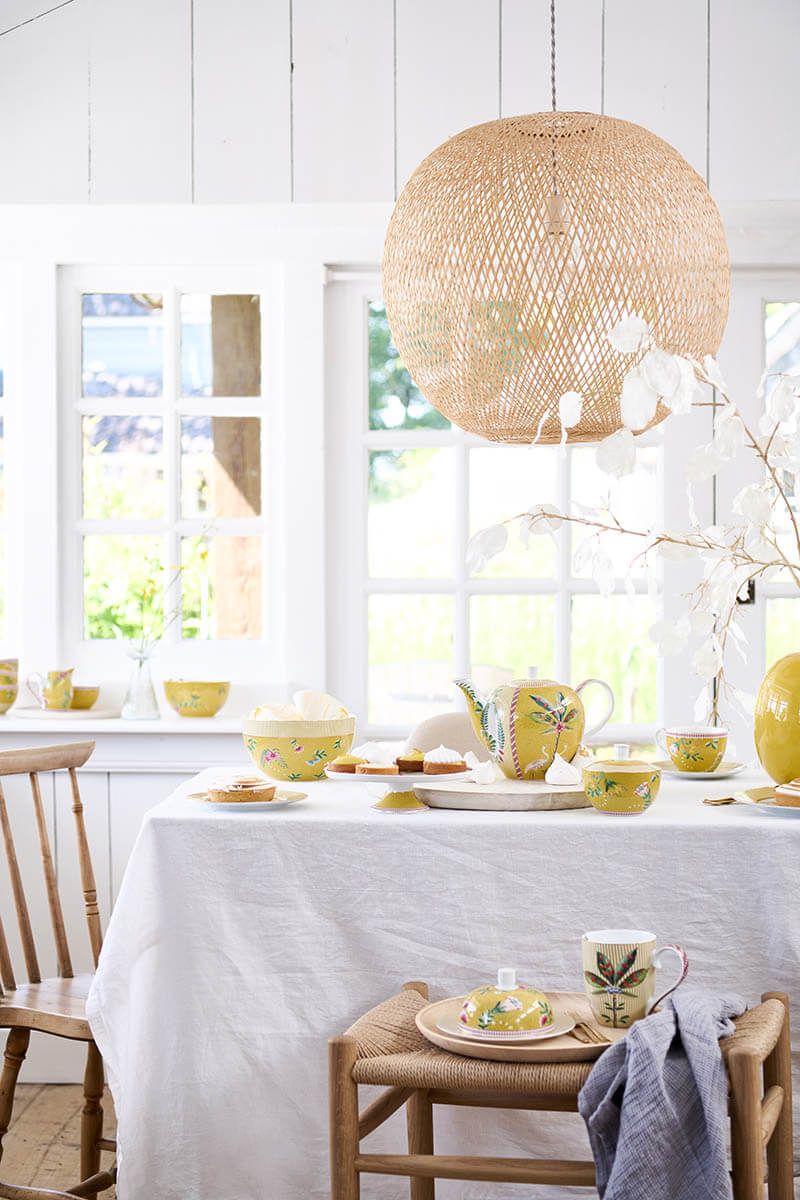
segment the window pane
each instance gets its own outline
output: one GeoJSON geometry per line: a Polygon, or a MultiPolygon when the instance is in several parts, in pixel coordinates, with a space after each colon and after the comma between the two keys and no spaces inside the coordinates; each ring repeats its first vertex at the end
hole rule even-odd
{"type": "Polygon", "coordinates": [[[368,671],[368,720],[372,723],[410,728],[422,719],[453,705],[452,668],[453,597],[434,595],[371,595],[368,606],[369,666],[368,671]]]}
{"type": "Polygon", "coordinates": [[[454,477],[453,451],[449,449],[419,448],[410,450],[379,450],[369,452],[369,485],[368,536],[369,574],[373,577],[394,577],[449,578],[453,570],[454,477]]]}
{"type": "Polygon", "coordinates": [[[262,539],[258,537],[196,537],[182,539],[182,636],[186,639],[257,639],[262,637],[262,539]]]}
{"type": "Polygon", "coordinates": [[[163,546],[160,537],[151,535],[120,535],[87,535],[83,540],[84,596],[84,637],[92,639],[122,638],[133,639],[141,637],[143,632],[160,633],[163,629],[163,591],[165,584],[163,568],[163,546]]]}
{"type": "MultiPolygon", "coordinates": [[[[659,524],[660,497],[658,474],[661,452],[659,447],[643,447],[638,449],[635,471],[617,481],[613,481],[596,467],[596,447],[576,446],[570,450],[571,464],[571,496],[577,503],[595,508],[603,508],[609,505],[621,524],[628,528],[648,531],[659,524]]],[[[631,563],[644,547],[647,539],[615,533],[600,536],[599,547],[611,558],[618,579],[627,575],[642,576],[645,570],[641,561],[637,561],[631,572],[631,563]]],[[[571,528],[573,554],[593,531],[574,524],[571,528]]],[[[590,561],[579,570],[571,568],[576,577],[591,578],[592,570],[590,561]]],[[[590,544],[593,548],[599,544],[596,540],[590,544]]]]}
{"type": "Polygon", "coordinates": [[[83,460],[83,516],[94,519],[123,518],[159,518],[164,514],[164,491],[163,482],[164,464],[162,418],[154,416],[104,416],[83,416],[82,421],[83,460]]]}
{"type": "Polygon", "coordinates": [[[778,598],[766,600],[766,667],[770,667],[779,659],[791,653],[796,653],[800,648],[800,598],[778,598]]]}
{"type": "Polygon", "coordinates": [[[508,679],[528,677],[532,667],[536,667],[539,677],[552,677],[555,672],[555,600],[551,596],[481,595],[472,597],[470,604],[470,641],[471,677],[481,691],[487,692],[508,679]]]}
{"type": "MultiPolygon", "coordinates": [[[[557,502],[557,450],[548,447],[506,446],[472,449],[469,456],[470,494],[470,536],[487,526],[527,510],[536,504],[557,502]]],[[[552,536],[539,536],[531,539],[527,548],[521,541],[516,524],[509,529],[509,542],[504,552],[489,563],[484,571],[480,572],[481,577],[552,578],[555,572],[556,550],[552,536]]]]}
{"type": "Polygon", "coordinates": [[[188,518],[205,515],[225,517],[249,517],[261,514],[261,481],[260,418],[251,417],[183,416],[181,420],[182,515],[188,518]]]}
{"type": "MultiPolygon", "coordinates": [[[[572,598],[572,685],[590,676],[605,680],[613,689],[616,701],[611,721],[615,723],[644,723],[658,720],[656,645],[648,637],[648,630],[657,619],[655,606],[648,597],[581,595],[572,598]]],[[[598,689],[586,689],[587,723],[591,723],[595,704],[599,709],[602,699],[598,689]]]]}
{"type": "Polygon", "coordinates": [[[183,395],[206,396],[258,396],[261,390],[261,328],[260,297],[256,295],[226,295],[186,294],[181,297],[181,387],[183,395]]]}
{"type": "Polygon", "coordinates": [[[5,482],[5,451],[4,428],[4,417],[0,414],[0,513],[5,513],[6,509],[5,482]]]}
{"type": "Polygon", "coordinates": [[[368,310],[369,370],[369,426],[370,430],[431,428],[436,429],[450,429],[450,421],[428,402],[417,389],[403,363],[392,340],[384,305],[370,302],[368,310]]]}
{"type": "MultiPolygon", "coordinates": [[[[767,302],[764,309],[765,363],[766,369],[771,373],[777,374],[784,373],[794,375],[800,374],[800,302],[767,302]]],[[[769,392],[776,381],[767,379],[765,391],[769,392]]]]}
{"type": "Polygon", "coordinates": [[[6,538],[4,534],[0,534],[0,636],[5,636],[6,630],[6,598],[7,576],[6,571],[7,567],[6,556],[6,538]]]}
{"type": "Polygon", "coordinates": [[[144,397],[160,395],[163,387],[163,326],[162,297],[127,294],[95,293],[82,296],[82,365],[83,395],[105,397],[121,396],[144,397]]]}

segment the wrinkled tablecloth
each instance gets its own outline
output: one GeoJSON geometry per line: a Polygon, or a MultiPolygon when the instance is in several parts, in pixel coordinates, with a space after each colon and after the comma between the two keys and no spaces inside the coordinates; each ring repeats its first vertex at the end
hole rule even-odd
{"type": "MultiPolygon", "coordinates": [[[[146,815],[111,920],[89,1005],[91,1026],[106,1061],[119,1119],[121,1200],[328,1200],[326,1039],[409,979],[426,979],[434,997],[458,994],[493,976],[498,965],[516,965],[526,979],[553,990],[581,988],[580,935],[589,928],[624,925],[652,929],[662,941],[680,941],[688,951],[692,981],[715,990],[735,990],[754,1003],[762,990],[798,991],[800,956],[800,820],[763,814],[749,807],[711,808],[699,801],[732,785],[665,780],[655,806],[637,818],[610,818],[593,810],[537,813],[430,812],[405,816],[373,812],[365,784],[304,784],[308,800],[273,813],[219,811],[186,796],[203,785],[206,772],[146,815]]],[[[437,1109],[437,1152],[589,1157],[587,1137],[578,1114],[487,1113],[437,1109]]],[[[461,1200],[521,1199],[530,1194],[516,1186],[438,1182],[436,1196],[461,1200]]],[[[404,1151],[404,1121],[400,1113],[364,1144],[370,1149],[404,1151]]],[[[362,1182],[364,1199],[407,1196],[406,1181],[372,1176],[362,1182]]],[[[552,1196],[589,1194],[560,1188],[552,1196]]]]}

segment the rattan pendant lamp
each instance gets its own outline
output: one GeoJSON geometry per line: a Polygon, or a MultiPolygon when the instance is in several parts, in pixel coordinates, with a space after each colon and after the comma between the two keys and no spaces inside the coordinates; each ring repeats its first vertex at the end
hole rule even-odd
{"type": "MultiPolygon", "coordinates": [[[[461,428],[497,442],[559,442],[558,400],[568,390],[583,396],[582,419],[567,435],[571,442],[598,441],[620,428],[621,381],[637,360],[612,348],[607,332],[629,312],[646,318],[661,348],[701,358],[718,350],[729,310],[730,260],[720,215],[703,179],[669,144],[638,125],[599,114],[556,111],[555,0],[551,2],[551,111],[496,120],[464,130],[436,149],[416,168],[397,201],[387,233],[382,269],[385,304],[394,342],[423,396],[461,428]]],[[[653,424],[668,414],[660,404],[653,424]]]]}

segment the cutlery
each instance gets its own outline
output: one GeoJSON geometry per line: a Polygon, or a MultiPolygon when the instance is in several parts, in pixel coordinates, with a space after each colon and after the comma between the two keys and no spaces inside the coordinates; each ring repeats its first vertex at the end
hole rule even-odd
{"type": "Polygon", "coordinates": [[[600,1029],[591,1024],[574,1012],[567,1013],[576,1023],[575,1028],[571,1031],[578,1040],[588,1044],[611,1045],[611,1040],[600,1029]]]}

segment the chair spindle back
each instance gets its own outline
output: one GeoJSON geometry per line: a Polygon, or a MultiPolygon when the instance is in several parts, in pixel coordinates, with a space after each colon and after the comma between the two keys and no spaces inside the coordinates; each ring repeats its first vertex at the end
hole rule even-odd
{"type": "MultiPolygon", "coordinates": [[[[86,921],[93,960],[96,967],[102,943],[102,934],[95,882],[76,770],[86,763],[96,744],[90,741],[0,752],[0,778],[27,774],[29,778],[48,908],[55,946],[58,976],[70,979],[74,974],[39,780],[39,773],[66,770],[69,776],[86,921]]],[[[0,781],[0,825],[27,977],[30,983],[41,983],[41,974],[29,909],[4,792],[0,781]]],[[[5,930],[0,917],[0,980],[5,991],[13,990],[17,985],[5,930]]]]}

